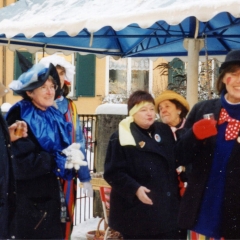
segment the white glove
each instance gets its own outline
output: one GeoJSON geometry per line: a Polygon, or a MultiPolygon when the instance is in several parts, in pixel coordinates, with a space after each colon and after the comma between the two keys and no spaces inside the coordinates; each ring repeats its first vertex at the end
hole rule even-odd
{"type": "Polygon", "coordinates": [[[65,164],[65,168],[70,169],[74,167],[77,170],[79,170],[80,166],[86,166],[87,164],[87,162],[82,160],[84,160],[84,154],[79,150],[80,148],[80,144],[78,143],[73,143],[67,148],[62,151],[67,157],[67,160],[65,164]]]}
{"type": "Polygon", "coordinates": [[[71,152],[71,163],[72,163],[74,168],[77,170],[79,170],[80,166],[86,166],[88,165],[86,161],[82,161],[84,160],[84,156],[82,152],[78,149],[72,149],[71,152]]]}
{"type": "Polygon", "coordinates": [[[71,169],[73,168],[73,164],[71,162],[71,157],[70,159],[71,153],[71,151],[72,145],[71,145],[66,148],[62,150],[62,154],[63,153],[65,154],[67,158],[66,159],[65,165],[65,169],[71,169]]]}
{"type": "Polygon", "coordinates": [[[67,148],[63,150],[62,149],[62,154],[63,152],[66,156],[65,169],[72,169],[73,168],[73,164],[71,162],[69,157],[71,153],[71,150],[68,148],[70,147],[67,148]]]}
{"type": "Polygon", "coordinates": [[[80,149],[80,145],[81,147],[80,143],[73,143],[66,148],[61,151],[66,155],[66,153],[70,152],[72,148],[73,149],[80,149]]]}
{"type": "Polygon", "coordinates": [[[83,184],[83,193],[88,197],[93,197],[93,191],[92,184],[89,182],[85,182],[81,183],[83,184]]]}

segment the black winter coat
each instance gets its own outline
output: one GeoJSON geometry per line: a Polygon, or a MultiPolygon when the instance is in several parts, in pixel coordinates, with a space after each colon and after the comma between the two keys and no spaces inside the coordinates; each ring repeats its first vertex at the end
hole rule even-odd
{"type": "MultiPolygon", "coordinates": [[[[183,228],[191,229],[195,225],[204,192],[212,164],[216,140],[216,136],[211,137],[204,140],[198,140],[194,137],[191,126],[197,121],[203,118],[203,114],[214,113],[215,119],[218,120],[220,115],[221,105],[220,99],[216,99],[212,100],[204,101],[195,105],[189,115],[186,122],[185,127],[190,128],[181,139],[177,148],[180,164],[184,165],[190,162],[192,163],[192,171],[188,179],[188,185],[181,202],[179,220],[179,225],[183,228]]],[[[226,180],[224,192],[223,207],[223,220],[221,228],[222,236],[227,239],[240,239],[240,183],[239,185],[240,177],[240,144],[236,141],[229,159],[227,165],[226,180]]]]}
{"type": "Polygon", "coordinates": [[[1,164],[0,171],[0,239],[5,239],[10,237],[9,232],[9,223],[11,222],[15,209],[15,184],[13,176],[12,167],[12,162],[11,147],[9,134],[6,122],[3,118],[1,114],[0,115],[0,166],[1,164]]]}
{"type": "Polygon", "coordinates": [[[151,138],[148,134],[144,133],[135,123],[131,123],[130,128],[137,146],[120,146],[119,140],[118,131],[113,134],[110,139],[106,155],[104,177],[112,187],[110,199],[110,212],[109,223],[110,227],[126,235],[154,235],[177,230],[177,217],[180,197],[179,193],[177,176],[176,171],[175,159],[173,155],[173,150],[175,142],[170,128],[166,125],[157,121],[154,125],[154,131],[151,138]],[[147,195],[153,200],[153,205],[144,204],[136,197],[136,191],[140,186],[144,186],[152,191],[147,195]],[[156,142],[156,136],[160,136],[160,142],[156,142]],[[140,147],[140,142],[145,142],[144,146],[140,147]]]}
{"type": "MultiPolygon", "coordinates": [[[[63,239],[62,228],[60,218],[60,199],[58,182],[57,178],[52,171],[54,169],[55,163],[54,158],[47,152],[42,150],[38,142],[29,128],[28,129],[28,137],[20,139],[12,143],[12,148],[14,156],[13,166],[17,189],[16,200],[16,213],[11,228],[16,239],[63,239]]],[[[17,120],[21,120],[20,114],[20,110],[16,109],[13,113],[13,110],[7,117],[7,121],[10,126],[13,123],[17,120]]]]}

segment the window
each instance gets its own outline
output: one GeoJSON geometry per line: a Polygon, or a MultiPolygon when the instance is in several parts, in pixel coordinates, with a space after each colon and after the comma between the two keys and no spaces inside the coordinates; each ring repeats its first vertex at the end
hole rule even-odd
{"type": "Polygon", "coordinates": [[[116,97],[116,95],[127,97],[134,91],[139,90],[146,90],[152,93],[152,62],[148,59],[140,59],[140,60],[132,58],[126,58],[115,60],[111,57],[107,57],[107,67],[106,71],[110,74],[106,74],[106,88],[105,95],[108,96],[116,97]]]}
{"type": "Polygon", "coordinates": [[[178,58],[174,58],[170,63],[169,61],[169,65],[170,67],[168,73],[168,81],[169,87],[173,87],[177,88],[181,87],[186,86],[186,73],[185,64],[182,60],[178,58]]]}

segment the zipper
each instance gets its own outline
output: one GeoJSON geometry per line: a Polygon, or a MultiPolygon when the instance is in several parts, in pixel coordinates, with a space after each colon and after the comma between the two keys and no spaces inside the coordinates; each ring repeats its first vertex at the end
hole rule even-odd
{"type": "Polygon", "coordinates": [[[42,217],[35,227],[34,226],[34,230],[36,230],[42,222],[46,216],[47,215],[47,211],[46,213],[45,211],[42,217]]]}

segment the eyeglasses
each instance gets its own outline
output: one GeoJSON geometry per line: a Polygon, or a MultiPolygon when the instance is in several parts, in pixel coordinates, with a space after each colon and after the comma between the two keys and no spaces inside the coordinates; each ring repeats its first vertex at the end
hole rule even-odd
{"type": "Polygon", "coordinates": [[[56,85],[52,85],[48,87],[49,86],[42,85],[44,86],[39,87],[39,90],[40,88],[42,92],[45,93],[49,90],[49,91],[53,92],[54,90],[55,92],[58,86],[56,85]]]}

